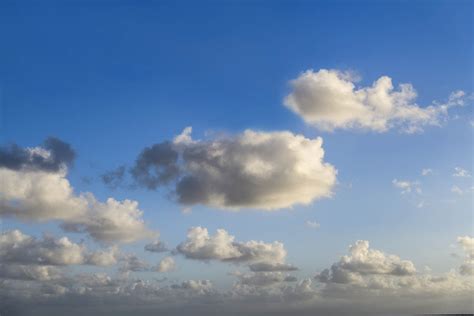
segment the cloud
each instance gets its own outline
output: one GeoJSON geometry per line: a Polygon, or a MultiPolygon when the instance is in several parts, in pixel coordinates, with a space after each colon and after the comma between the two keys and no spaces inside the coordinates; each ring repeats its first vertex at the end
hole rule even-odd
{"type": "Polygon", "coordinates": [[[154,190],[163,185],[173,184],[175,188],[172,193],[180,204],[187,206],[202,204],[214,207],[235,209],[244,208],[256,208],[270,210],[285,208],[298,204],[308,204],[318,199],[331,196],[336,180],[337,170],[331,165],[324,162],[324,152],[321,138],[311,139],[288,132],[263,132],[248,130],[238,135],[218,138],[206,141],[196,141],[191,138],[191,128],[187,128],[172,141],[154,145],[143,150],[132,169],[132,176],[137,184],[154,190]]]}
{"type": "Polygon", "coordinates": [[[394,179],[392,182],[393,186],[401,190],[401,193],[404,194],[410,193],[413,191],[417,193],[417,194],[421,194],[422,192],[419,182],[415,181],[401,180],[394,179]]]}
{"type": "Polygon", "coordinates": [[[453,185],[451,189],[451,193],[452,192],[456,194],[461,195],[463,194],[463,190],[459,187],[455,185],[453,185]]]}
{"type": "Polygon", "coordinates": [[[420,107],[415,101],[417,93],[411,84],[400,84],[398,89],[394,89],[391,77],[383,76],[376,80],[371,86],[358,88],[355,84],[359,78],[350,73],[334,70],[322,69],[316,72],[312,70],[305,71],[297,78],[291,81],[292,91],[285,99],[283,104],[300,116],[308,123],[322,130],[331,131],[335,129],[362,129],[383,132],[393,128],[397,128],[408,133],[422,131],[425,126],[434,125],[439,125],[451,107],[464,105],[464,91],[453,92],[446,103],[442,104],[435,103],[425,107],[420,107]]]}
{"type": "Polygon", "coordinates": [[[280,263],[259,262],[258,263],[254,263],[249,265],[250,270],[254,272],[266,272],[285,271],[295,271],[299,269],[295,266],[290,264],[280,263]]]}
{"type": "Polygon", "coordinates": [[[307,220],[305,223],[306,226],[313,229],[319,229],[320,227],[320,223],[319,223],[315,221],[313,221],[307,220]]]}
{"type": "Polygon", "coordinates": [[[158,240],[146,245],[145,246],[144,248],[146,251],[158,253],[163,252],[167,252],[168,250],[168,249],[164,243],[158,240]]]}
{"type": "Polygon", "coordinates": [[[465,177],[463,178],[471,177],[470,173],[466,170],[460,167],[455,167],[454,170],[453,177],[465,177]]]}
{"type": "Polygon", "coordinates": [[[156,269],[157,272],[168,272],[173,270],[177,267],[173,258],[168,256],[162,259],[157,266],[156,269]]]}
{"type": "Polygon", "coordinates": [[[343,256],[340,261],[332,265],[330,269],[323,270],[317,277],[319,281],[327,283],[357,283],[362,281],[363,276],[372,275],[385,275],[404,276],[413,275],[416,271],[414,264],[410,261],[406,260],[401,260],[398,256],[392,255],[387,255],[379,250],[369,249],[369,241],[360,240],[349,247],[350,255],[343,256]]]}
{"type": "Polygon", "coordinates": [[[462,247],[465,253],[465,259],[464,263],[460,266],[459,270],[462,275],[474,275],[474,238],[469,236],[461,236],[457,238],[457,240],[458,244],[462,247]]]}
{"type": "Polygon", "coordinates": [[[433,174],[433,170],[428,168],[424,168],[423,170],[422,168],[421,174],[422,176],[426,176],[431,175],[433,174]]]}
{"type": "Polygon", "coordinates": [[[123,182],[125,174],[126,169],[125,166],[120,166],[115,169],[107,172],[101,175],[100,177],[103,182],[109,187],[113,189],[117,188],[123,182]]]}
{"type": "Polygon", "coordinates": [[[258,272],[246,273],[244,274],[236,272],[237,273],[232,274],[238,278],[238,285],[245,285],[259,287],[271,286],[279,283],[286,282],[292,282],[296,281],[294,278],[280,272],[258,272]]]}
{"type": "Polygon", "coordinates": [[[76,153],[69,144],[64,142],[57,138],[51,137],[45,140],[42,147],[26,148],[22,148],[15,144],[8,146],[0,147],[0,168],[7,168],[13,170],[37,170],[51,172],[57,172],[66,167],[70,166],[76,157],[76,153]]]}
{"type": "Polygon", "coordinates": [[[112,248],[95,252],[89,252],[84,245],[75,243],[71,241],[66,237],[56,239],[50,236],[46,235],[41,239],[37,239],[31,236],[25,234],[18,230],[14,230],[3,232],[0,236],[0,263],[5,264],[32,265],[55,266],[78,265],[92,265],[103,266],[112,265],[117,262],[118,252],[117,248],[112,248]]]}
{"type": "Polygon", "coordinates": [[[283,263],[287,254],[283,244],[281,242],[265,243],[261,241],[256,241],[252,240],[247,242],[239,242],[235,241],[235,237],[231,235],[226,231],[222,229],[218,229],[215,235],[210,236],[206,228],[198,227],[193,227],[188,230],[187,240],[178,245],[177,251],[182,254],[187,258],[191,259],[207,261],[214,260],[225,262],[239,263],[250,262],[254,263],[261,262],[274,264],[279,263],[283,263]]]}

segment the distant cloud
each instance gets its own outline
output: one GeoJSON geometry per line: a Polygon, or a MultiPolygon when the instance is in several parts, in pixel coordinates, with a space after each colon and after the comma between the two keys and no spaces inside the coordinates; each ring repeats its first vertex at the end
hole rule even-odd
{"type": "Polygon", "coordinates": [[[215,235],[210,236],[206,228],[198,227],[188,229],[187,240],[178,245],[177,251],[185,256],[186,258],[205,261],[216,260],[224,262],[239,263],[259,263],[253,266],[253,270],[266,271],[276,271],[292,269],[289,265],[284,265],[284,261],[286,257],[287,253],[284,246],[281,242],[266,243],[261,241],[255,241],[241,242],[235,241],[235,237],[231,235],[226,231],[222,229],[218,229],[215,235]]]}
{"type": "Polygon", "coordinates": [[[433,170],[428,168],[424,169],[422,169],[421,174],[422,176],[426,176],[431,175],[433,174],[433,170]]]}
{"type": "Polygon", "coordinates": [[[171,257],[165,257],[160,261],[155,270],[158,272],[168,272],[173,270],[177,267],[176,266],[174,259],[171,257]]]}
{"type": "Polygon", "coordinates": [[[467,177],[471,177],[471,174],[466,170],[460,167],[455,167],[454,170],[453,177],[462,177],[466,178],[467,177]]]}
{"type": "Polygon", "coordinates": [[[421,132],[425,126],[434,125],[439,125],[451,107],[464,105],[465,92],[461,91],[453,92],[446,103],[442,104],[435,103],[425,107],[418,106],[415,101],[417,94],[411,83],[400,84],[398,89],[394,89],[391,77],[383,76],[378,79],[370,86],[357,88],[355,83],[360,79],[352,73],[335,70],[322,69],[318,71],[309,70],[304,72],[297,78],[291,81],[293,91],[284,99],[284,104],[291,110],[299,115],[308,123],[322,130],[331,131],[335,129],[362,129],[383,132],[395,128],[407,133],[421,132]]]}
{"type": "Polygon", "coordinates": [[[461,195],[463,194],[463,190],[459,187],[455,185],[453,185],[451,189],[451,193],[452,192],[456,194],[461,195]]]}
{"type": "Polygon", "coordinates": [[[249,265],[250,270],[254,272],[266,272],[285,271],[294,271],[298,270],[298,268],[290,264],[280,263],[258,262],[258,263],[254,263],[249,265]]]}
{"type": "Polygon", "coordinates": [[[422,191],[419,182],[415,181],[401,180],[394,179],[392,182],[393,186],[401,190],[401,193],[404,194],[414,192],[421,195],[422,191]]]}
{"type": "Polygon", "coordinates": [[[320,227],[320,223],[319,223],[315,221],[313,221],[307,220],[305,223],[306,226],[313,229],[319,229],[320,227]]]}
{"type": "Polygon", "coordinates": [[[149,252],[156,252],[154,253],[167,252],[168,250],[168,249],[165,244],[161,241],[158,240],[146,245],[145,245],[144,249],[149,252]]]}
{"type": "Polygon", "coordinates": [[[361,282],[364,276],[373,275],[386,275],[403,276],[415,274],[416,270],[414,265],[411,261],[403,260],[396,256],[392,255],[386,255],[381,251],[370,249],[368,241],[360,240],[350,247],[350,256],[343,256],[339,262],[332,265],[330,269],[326,269],[319,274],[316,278],[320,281],[326,283],[330,282],[339,283],[350,283],[361,282]]]}
{"type": "Polygon", "coordinates": [[[154,190],[163,185],[171,185],[175,188],[172,193],[180,204],[187,206],[201,204],[219,208],[228,208],[236,210],[242,208],[255,208],[272,210],[290,207],[296,204],[309,204],[315,200],[331,196],[336,180],[337,169],[324,161],[324,152],[321,138],[311,139],[288,132],[263,132],[247,130],[241,134],[213,139],[208,141],[193,140],[190,135],[192,128],[188,127],[171,142],[163,142],[144,149],[131,169],[132,177],[138,185],[154,190]]]}
{"type": "Polygon", "coordinates": [[[75,243],[66,237],[56,239],[50,236],[45,236],[41,240],[25,234],[18,230],[12,230],[0,233],[0,279],[5,278],[28,280],[49,280],[59,278],[62,274],[62,270],[57,267],[76,265],[108,266],[116,264],[119,259],[119,253],[116,248],[112,248],[95,251],[88,251],[84,245],[75,243]]]}

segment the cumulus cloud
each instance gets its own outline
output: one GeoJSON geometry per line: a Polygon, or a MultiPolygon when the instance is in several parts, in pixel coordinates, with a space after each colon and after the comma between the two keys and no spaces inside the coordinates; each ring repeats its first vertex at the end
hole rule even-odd
{"type": "Polygon", "coordinates": [[[312,139],[286,132],[263,132],[247,130],[241,134],[204,141],[196,141],[191,138],[191,128],[187,128],[171,142],[160,143],[144,149],[138,158],[131,172],[136,183],[153,190],[163,185],[174,184],[174,189],[172,193],[181,204],[188,206],[202,204],[220,208],[238,209],[243,208],[256,208],[270,210],[290,207],[296,204],[308,204],[318,199],[331,196],[336,180],[337,169],[324,161],[324,152],[321,138],[312,139]]]}
{"type": "Polygon", "coordinates": [[[391,77],[383,76],[376,80],[370,87],[356,87],[357,78],[354,74],[337,70],[322,69],[318,71],[309,70],[303,73],[297,78],[291,81],[293,90],[285,99],[283,104],[300,116],[308,123],[313,125],[322,130],[331,131],[335,129],[364,129],[379,132],[384,132],[393,128],[398,128],[405,132],[411,133],[423,130],[424,126],[439,125],[451,107],[464,105],[464,91],[453,92],[446,103],[440,104],[435,102],[431,105],[423,107],[419,106],[415,101],[417,94],[413,86],[407,83],[401,84],[395,90],[391,77]]]}
{"type": "Polygon", "coordinates": [[[86,264],[103,266],[115,264],[117,262],[118,252],[117,248],[112,248],[95,252],[89,252],[84,245],[75,243],[70,240],[66,237],[56,239],[50,236],[46,235],[41,239],[37,239],[31,236],[25,234],[18,230],[3,232],[0,236],[0,263],[7,264],[57,266],[76,265],[82,265],[86,264]]]}
{"type": "Polygon", "coordinates": [[[173,258],[168,256],[168,257],[163,258],[158,264],[155,270],[158,272],[168,272],[173,270],[177,267],[173,258]]]}
{"type": "Polygon", "coordinates": [[[101,175],[100,177],[103,182],[109,187],[113,189],[117,188],[123,181],[125,174],[126,170],[126,166],[120,166],[115,169],[107,172],[101,175]]]}
{"type": "Polygon", "coordinates": [[[210,236],[207,229],[202,227],[193,227],[188,230],[187,240],[178,245],[177,251],[182,254],[187,258],[192,259],[208,261],[213,260],[236,263],[247,262],[283,263],[287,254],[283,244],[280,242],[266,243],[262,241],[256,241],[252,240],[247,242],[241,242],[235,241],[235,237],[231,235],[226,231],[222,229],[218,229],[215,235],[210,236]]]}
{"type": "Polygon", "coordinates": [[[369,249],[369,241],[360,240],[349,247],[350,255],[343,256],[340,261],[332,265],[330,269],[323,270],[317,277],[318,281],[329,283],[356,283],[362,281],[363,276],[372,275],[385,275],[404,276],[413,275],[416,271],[414,264],[410,261],[406,260],[401,260],[398,256],[392,255],[387,255],[379,250],[369,249]]]}
{"type": "Polygon", "coordinates": [[[42,147],[26,148],[19,147],[18,145],[14,144],[7,146],[0,147],[0,168],[7,168],[13,170],[20,170],[24,169],[31,170],[40,170],[50,172],[57,172],[66,167],[72,164],[76,156],[75,152],[69,144],[64,142],[57,138],[51,137],[45,140],[42,147]]]}

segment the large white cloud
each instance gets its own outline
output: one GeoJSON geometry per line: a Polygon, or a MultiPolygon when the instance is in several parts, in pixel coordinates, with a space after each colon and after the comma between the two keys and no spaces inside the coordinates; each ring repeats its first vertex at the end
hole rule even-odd
{"type": "Polygon", "coordinates": [[[398,89],[394,89],[391,77],[383,76],[376,80],[370,87],[356,87],[357,77],[350,73],[337,70],[322,69],[318,71],[309,70],[303,73],[297,78],[291,81],[293,90],[284,100],[285,105],[300,116],[307,122],[323,130],[331,131],[335,129],[348,129],[357,128],[383,132],[393,128],[398,128],[409,133],[419,131],[428,125],[439,125],[450,107],[463,105],[464,92],[458,91],[451,94],[447,102],[443,104],[436,103],[425,107],[418,106],[415,101],[417,94],[411,83],[400,84],[398,89]]]}
{"type": "Polygon", "coordinates": [[[176,137],[174,141],[157,144],[143,150],[132,169],[132,175],[137,183],[151,189],[171,183],[175,184],[174,194],[179,202],[185,205],[203,204],[215,207],[235,209],[244,208],[256,208],[270,210],[285,208],[298,204],[308,204],[318,199],[331,196],[336,180],[337,171],[333,166],[325,162],[321,138],[312,139],[289,132],[264,132],[249,130],[237,135],[220,137],[204,141],[196,141],[191,138],[191,128],[186,128],[182,134],[176,137]]]}

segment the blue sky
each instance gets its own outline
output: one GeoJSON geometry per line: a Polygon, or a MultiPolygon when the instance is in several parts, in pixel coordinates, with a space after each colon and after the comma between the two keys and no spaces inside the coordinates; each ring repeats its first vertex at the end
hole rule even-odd
{"type": "MultiPolygon", "coordinates": [[[[311,276],[336,262],[357,239],[369,240],[372,247],[410,259],[419,267],[430,266],[435,273],[444,273],[460,263],[449,255],[458,236],[472,235],[472,178],[452,177],[456,166],[472,173],[472,98],[465,106],[453,108],[441,126],[428,126],[421,132],[408,135],[395,128],[384,132],[350,129],[322,130],[308,123],[283,105],[284,99],[292,90],[291,81],[307,70],[334,69],[356,73],[362,79],[354,84],[358,87],[369,86],[382,75],[391,77],[394,84],[411,83],[418,93],[416,103],[424,108],[434,101],[446,102],[451,92],[462,89],[469,96],[473,93],[472,3],[467,1],[334,1],[266,1],[192,2],[125,1],[111,2],[4,2],[0,6],[2,48],[0,52],[0,140],[1,144],[16,143],[23,147],[39,146],[47,136],[55,136],[71,144],[78,156],[67,176],[76,193],[91,192],[101,201],[109,197],[137,200],[148,226],[160,232],[160,239],[173,247],[184,241],[187,228],[203,225],[212,234],[221,227],[240,240],[282,241],[288,253],[287,261],[299,267],[298,277],[311,276]],[[167,188],[151,191],[144,188],[111,190],[102,183],[99,175],[121,165],[131,166],[145,147],[171,139],[188,126],[193,126],[193,139],[206,139],[217,133],[238,134],[247,129],[262,131],[289,131],[310,138],[322,137],[326,160],[339,171],[333,197],[272,212],[254,209],[235,212],[204,205],[193,206],[190,214],[182,213],[183,206],[166,197],[167,188]],[[394,179],[418,182],[423,192],[403,194],[391,183],[394,179]],[[307,220],[320,222],[319,229],[307,228],[307,220]],[[433,169],[433,175],[421,176],[422,169],[433,169]],[[462,196],[451,191],[454,185],[463,190],[462,196]]],[[[207,264],[175,256],[179,270],[170,273],[169,279],[210,279],[218,285],[229,285],[234,281],[228,274],[235,266],[217,262],[207,264]]],[[[24,222],[5,217],[2,230],[19,228],[26,233],[37,236],[46,231],[68,236],[76,241],[86,238],[90,247],[99,247],[81,234],[65,234],[55,222],[24,222]]],[[[144,253],[145,240],[123,247],[153,262],[164,256],[144,253]]]]}

